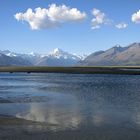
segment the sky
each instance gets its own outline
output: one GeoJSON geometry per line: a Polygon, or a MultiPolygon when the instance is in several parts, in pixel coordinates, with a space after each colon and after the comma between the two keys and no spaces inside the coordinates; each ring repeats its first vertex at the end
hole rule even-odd
{"type": "Polygon", "coordinates": [[[124,46],[126,46],[134,42],[140,42],[140,0],[64,0],[5,0],[0,2],[0,50],[8,50],[20,53],[27,53],[31,52],[42,53],[46,54],[56,48],[59,48],[63,50],[71,53],[82,54],[89,54],[93,52],[101,50],[105,50],[117,44],[124,46]]]}

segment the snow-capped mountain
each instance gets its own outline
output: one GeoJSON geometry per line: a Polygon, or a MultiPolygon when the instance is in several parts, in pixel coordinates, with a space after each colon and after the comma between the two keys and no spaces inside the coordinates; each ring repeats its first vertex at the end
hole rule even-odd
{"type": "Polygon", "coordinates": [[[48,56],[53,57],[58,59],[62,58],[67,59],[73,59],[77,60],[81,59],[77,56],[73,54],[68,53],[58,48],[54,49],[48,56]]]}
{"type": "Polygon", "coordinates": [[[28,61],[20,57],[16,56],[11,56],[13,57],[9,56],[9,53],[6,55],[2,53],[0,53],[0,66],[29,66],[33,64],[28,61]]]}
{"type": "MultiPolygon", "coordinates": [[[[27,65],[41,66],[72,66],[74,65],[81,60],[83,60],[83,56],[80,56],[75,54],[71,54],[62,50],[58,48],[57,48],[55,49],[51,52],[47,54],[38,54],[33,52],[25,54],[15,53],[8,50],[0,51],[0,53],[10,58],[15,60],[17,59],[18,61],[23,62],[24,60],[24,63],[23,64],[21,63],[22,66],[24,64],[25,66],[27,62],[27,65]]],[[[20,65],[19,62],[18,65],[20,65]]],[[[9,66],[9,63],[8,64],[9,66]]]]}
{"type": "Polygon", "coordinates": [[[83,60],[89,55],[85,54],[81,55],[73,54],[75,55],[81,60],[83,60]]]}
{"type": "Polygon", "coordinates": [[[8,50],[1,51],[0,49],[0,53],[10,57],[14,57],[19,56],[17,54],[8,50]]]}
{"type": "Polygon", "coordinates": [[[36,57],[36,56],[32,54],[34,53],[28,54],[23,54],[12,52],[8,50],[2,50],[4,51],[0,50],[0,53],[3,54],[1,58],[0,65],[13,66],[11,65],[21,66],[25,66],[34,65],[32,61],[34,61],[36,57]],[[8,62],[6,61],[4,60],[8,60],[8,62]],[[4,62],[6,63],[1,63],[4,62]]]}
{"type": "Polygon", "coordinates": [[[36,65],[43,66],[47,66],[45,65],[50,66],[70,66],[75,65],[79,60],[80,62],[80,58],[77,56],[66,52],[58,48],[55,49],[47,55],[41,58],[36,65]]]}

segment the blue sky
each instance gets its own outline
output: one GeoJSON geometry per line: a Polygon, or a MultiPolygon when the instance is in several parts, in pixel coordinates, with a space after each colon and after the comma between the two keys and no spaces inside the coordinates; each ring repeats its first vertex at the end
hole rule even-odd
{"type": "MultiPolygon", "coordinates": [[[[0,19],[1,17],[0,26],[0,49],[3,50],[9,49],[9,50],[22,53],[27,53],[33,51],[39,53],[46,53],[56,48],[60,48],[66,51],[73,53],[81,54],[85,53],[89,54],[95,51],[107,49],[114,45],[119,44],[124,46],[134,42],[140,42],[140,19],[138,11],[140,10],[140,0],[66,0],[21,0],[23,1],[15,0],[5,0],[0,2],[0,19]],[[36,29],[31,29],[31,27],[23,14],[26,13],[28,8],[31,8],[34,13],[34,9],[38,7],[48,9],[50,4],[56,4],[56,8],[65,5],[69,11],[69,15],[62,18],[60,17],[53,17],[57,23],[55,23],[55,27],[50,28],[46,26],[47,22],[46,18],[37,24],[36,29]],[[80,12],[80,16],[75,14],[76,17],[71,17],[70,13],[72,8],[76,8],[77,11],[80,12]],[[96,14],[93,14],[93,9],[97,11],[100,19],[101,17],[102,19],[100,23],[96,21],[96,14]],[[99,23],[100,29],[92,29],[93,25],[92,19],[94,19],[94,24],[99,23]],[[122,23],[128,26],[119,29],[115,26],[122,23]],[[14,16],[19,13],[22,13],[22,16],[18,17],[18,21],[14,16]],[[132,21],[132,15],[137,14],[135,20],[136,21],[132,21]],[[41,28],[43,24],[45,27],[41,28]],[[87,16],[82,15],[83,13],[87,16]]],[[[52,25],[52,20],[51,22],[49,25],[52,25]]]]}

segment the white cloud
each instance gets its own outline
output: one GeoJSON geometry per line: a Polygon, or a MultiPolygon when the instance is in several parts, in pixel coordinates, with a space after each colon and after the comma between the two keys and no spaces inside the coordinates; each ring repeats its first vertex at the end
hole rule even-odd
{"type": "Polygon", "coordinates": [[[128,24],[127,24],[123,22],[118,24],[117,23],[116,28],[121,29],[127,28],[128,26],[128,24]]]}
{"type": "Polygon", "coordinates": [[[140,9],[139,11],[133,14],[132,17],[132,22],[136,23],[140,23],[140,9]]]}
{"type": "Polygon", "coordinates": [[[16,17],[17,21],[24,21],[28,22],[31,28],[31,29],[35,30],[42,29],[54,28],[59,26],[63,23],[68,22],[76,22],[83,21],[86,17],[86,13],[84,12],[79,11],[77,8],[71,8],[64,5],[60,5],[58,6],[55,4],[51,4],[48,9],[42,8],[37,8],[33,11],[30,7],[25,13],[19,13],[15,14],[15,19],[16,17]]]}
{"type": "Polygon", "coordinates": [[[107,18],[106,14],[102,12],[98,9],[94,8],[92,12],[92,14],[94,17],[92,20],[92,29],[97,29],[101,27],[101,25],[106,25],[111,23],[112,21],[111,20],[107,18]]]}

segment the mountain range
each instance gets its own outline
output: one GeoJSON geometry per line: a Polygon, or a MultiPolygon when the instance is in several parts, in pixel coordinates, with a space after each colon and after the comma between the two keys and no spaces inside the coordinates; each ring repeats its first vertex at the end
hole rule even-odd
{"type": "Polygon", "coordinates": [[[114,66],[135,66],[140,65],[140,43],[134,43],[127,46],[123,47],[119,45],[116,45],[113,47],[104,51],[101,51],[95,52],[87,56],[86,55],[80,56],[75,54],[71,54],[62,50],[57,48],[48,54],[44,55],[31,52],[32,53],[26,54],[15,53],[8,50],[0,51],[0,66],[114,66]]]}
{"type": "Polygon", "coordinates": [[[83,60],[84,56],[80,56],[73,54],[68,53],[58,48],[57,48],[53,50],[53,51],[46,55],[39,54],[31,52],[32,53],[26,54],[21,54],[12,52],[8,50],[0,51],[0,66],[71,66],[76,65],[79,61],[83,60]]]}
{"type": "Polygon", "coordinates": [[[140,43],[134,43],[132,44],[131,44],[125,47],[119,46],[121,45],[116,45],[113,47],[105,51],[100,51],[93,53],[85,58],[84,60],[79,62],[78,65],[83,66],[114,66],[112,65],[117,66],[132,66],[136,65],[134,66],[140,65],[140,43]]]}

